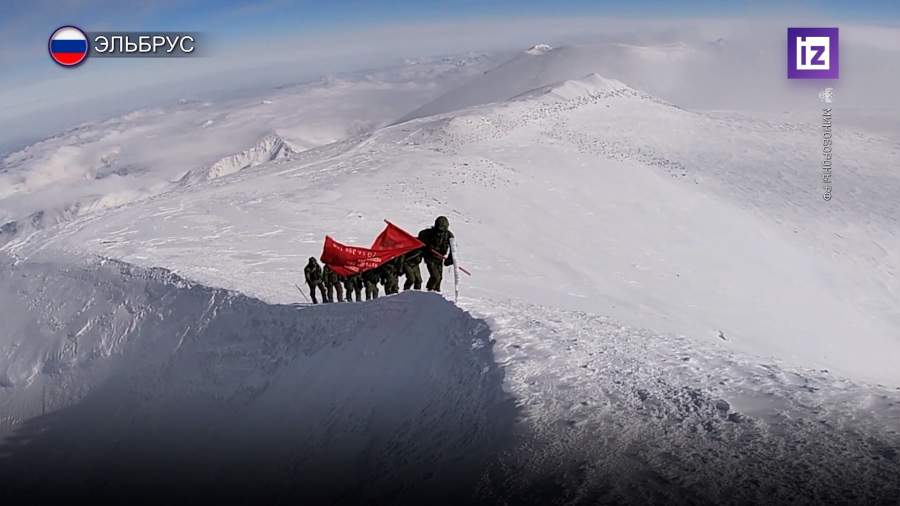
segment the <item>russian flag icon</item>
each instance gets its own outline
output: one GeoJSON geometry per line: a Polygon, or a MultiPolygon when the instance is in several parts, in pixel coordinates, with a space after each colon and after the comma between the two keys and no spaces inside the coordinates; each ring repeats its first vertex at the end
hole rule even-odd
{"type": "Polygon", "coordinates": [[[52,59],[57,63],[63,66],[69,67],[77,65],[83,61],[88,56],[88,42],[87,37],[83,31],[76,27],[72,26],[64,26],[59,28],[51,35],[48,46],[48,49],[52,59]]]}

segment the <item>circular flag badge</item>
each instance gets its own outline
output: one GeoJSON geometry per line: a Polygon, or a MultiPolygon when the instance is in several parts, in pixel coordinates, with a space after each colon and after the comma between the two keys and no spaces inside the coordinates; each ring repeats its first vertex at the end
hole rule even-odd
{"type": "Polygon", "coordinates": [[[48,48],[51,58],[60,65],[69,67],[77,65],[84,61],[88,54],[88,39],[84,32],[78,28],[73,26],[64,26],[57,29],[51,36],[49,41],[48,48]]]}

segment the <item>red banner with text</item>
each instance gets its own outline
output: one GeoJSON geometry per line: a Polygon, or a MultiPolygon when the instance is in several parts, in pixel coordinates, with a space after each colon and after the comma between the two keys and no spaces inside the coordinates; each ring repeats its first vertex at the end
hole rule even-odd
{"type": "Polygon", "coordinates": [[[326,235],[321,261],[331,267],[333,271],[342,276],[349,276],[379,267],[390,260],[411,251],[424,247],[424,244],[415,237],[387,221],[387,226],[375,240],[370,248],[346,245],[336,241],[329,236],[326,235]]]}

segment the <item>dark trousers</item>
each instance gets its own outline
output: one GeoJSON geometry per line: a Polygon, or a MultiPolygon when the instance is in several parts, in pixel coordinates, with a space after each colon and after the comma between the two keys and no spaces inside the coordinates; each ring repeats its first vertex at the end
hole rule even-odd
{"type": "Polygon", "coordinates": [[[395,294],[399,292],[399,278],[395,275],[390,275],[386,277],[384,288],[385,286],[385,293],[389,295],[391,294],[395,294]]]}
{"type": "MultiPolygon", "coordinates": [[[[353,302],[353,286],[352,281],[349,281],[342,284],[346,295],[346,302],[353,302]]],[[[357,301],[359,301],[359,297],[357,295],[357,301]]]]}
{"type": "Polygon", "coordinates": [[[314,305],[319,303],[316,296],[316,288],[318,287],[323,302],[328,302],[328,298],[324,284],[321,282],[317,283],[307,283],[309,288],[310,297],[314,305]]]}
{"type": "Polygon", "coordinates": [[[327,285],[328,302],[334,302],[334,293],[336,290],[338,302],[344,302],[343,293],[343,286],[339,283],[335,283],[327,285]]]}
{"type": "Polygon", "coordinates": [[[429,274],[429,278],[426,284],[426,288],[430,291],[440,291],[443,271],[443,261],[439,260],[426,260],[426,266],[429,274]]]}
{"type": "Polygon", "coordinates": [[[379,288],[377,283],[373,282],[366,282],[365,289],[366,287],[366,300],[376,299],[379,295],[379,288]]]}
{"type": "Polygon", "coordinates": [[[411,287],[419,291],[422,286],[422,278],[419,264],[404,264],[404,271],[406,279],[404,283],[403,289],[408,291],[411,287]]]}

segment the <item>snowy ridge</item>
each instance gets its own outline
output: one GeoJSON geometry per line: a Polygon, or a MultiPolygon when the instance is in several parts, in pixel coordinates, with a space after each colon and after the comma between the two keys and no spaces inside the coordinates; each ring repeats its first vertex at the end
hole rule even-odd
{"type": "Polygon", "coordinates": [[[209,167],[206,173],[206,179],[214,179],[254,166],[279,159],[288,157],[295,152],[281,137],[274,133],[266,136],[255,145],[243,151],[221,159],[209,167]]]}
{"type": "Polygon", "coordinates": [[[200,181],[217,179],[251,167],[276,160],[288,158],[298,152],[276,133],[270,133],[259,140],[256,144],[249,148],[221,159],[206,168],[190,170],[178,180],[180,184],[187,184],[200,181]]]}
{"type": "Polygon", "coordinates": [[[622,97],[633,97],[648,100],[667,105],[671,105],[660,99],[651,95],[637,90],[617,80],[606,78],[594,73],[579,79],[568,80],[541,87],[511,98],[510,101],[536,101],[540,99],[552,99],[558,101],[574,102],[573,107],[603,99],[622,97]]]}
{"type": "MultiPolygon", "coordinates": [[[[446,113],[476,106],[503,102],[531,91],[553,86],[568,81],[580,81],[593,74],[612,76],[643,89],[653,81],[635,70],[634,59],[643,59],[646,54],[667,54],[684,51],[680,46],[663,46],[648,48],[618,44],[596,46],[565,46],[553,48],[545,45],[537,45],[489,71],[452,90],[405,116],[403,120],[419,118],[446,113]]],[[[595,77],[589,77],[593,81],[602,85],[595,77]]]]}
{"type": "Polygon", "coordinates": [[[551,94],[563,100],[571,100],[578,97],[591,96],[598,96],[620,92],[625,92],[638,93],[623,83],[614,79],[609,79],[593,73],[577,80],[570,80],[559,83],[553,84],[530,91],[513,98],[522,100],[528,99],[547,94],[551,94]]]}
{"type": "MultiPolygon", "coordinates": [[[[325,500],[366,497],[372,500],[429,500],[446,495],[463,501],[513,420],[500,387],[502,374],[493,363],[488,327],[435,295],[416,293],[363,304],[324,307],[274,306],[232,292],[204,287],[161,269],[146,270],[113,261],[69,265],[50,262],[4,263],[0,275],[0,303],[13,310],[0,333],[0,411],[5,415],[0,428],[23,435],[0,443],[0,470],[30,502],[93,493],[98,501],[115,499],[130,486],[139,487],[149,472],[182,488],[165,494],[190,493],[188,481],[215,497],[234,499],[244,485],[259,488],[258,478],[269,484],[271,497],[325,500]],[[66,487],[42,487],[43,480],[70,479],[66,487]],[[399,479],[420,485],[397,491],[399,479]],[[112,479],[121,490],[102,485],[112,479]]],[[[157,498],[159,490],[140,490],[157,498]]]]}
{"type": "Polygon", "coordinates": [[[533,55],[541,55],[546,53],[552,50],[552,46],[545,44],[536,44],[525,51],[526,54],[533,55]]]}
{"type": "MultiPolygon", "coordinates": [[[[507,139],[544,123],[557,122],[553,127],[541,130],[540,135],[550,137],[558,136],[567,116],[576,113],[589,115],[610,107],[623,110],[637,108],[664,116],[696,116],[657,97],[635,89],[619,81],[590,73],[582,78],[556,82],[530,90],[499,103],[476,106],[415,120],[408,126],[399,125],[395,127],[404,130],[410,127],[416,128],[415,134],[407,137],[407,141],[417,145],[436,144],[442,149],[456,151],[477,143],[507,139]]],[[[658,157],[654,157],[649,148],[635,149],[621,144],[616,151],[604,153],[613,159],[636,159],[658,165],[658,157]]],[[[683,167],[676,163],[663,162],[671,172],[683,172],[683,167]]],[[[603,135],[587,134],[592,140],[604,142],[603,135]]],[[[380,135],[390,136],[394,132],[384,131],[380,135]]]]}

